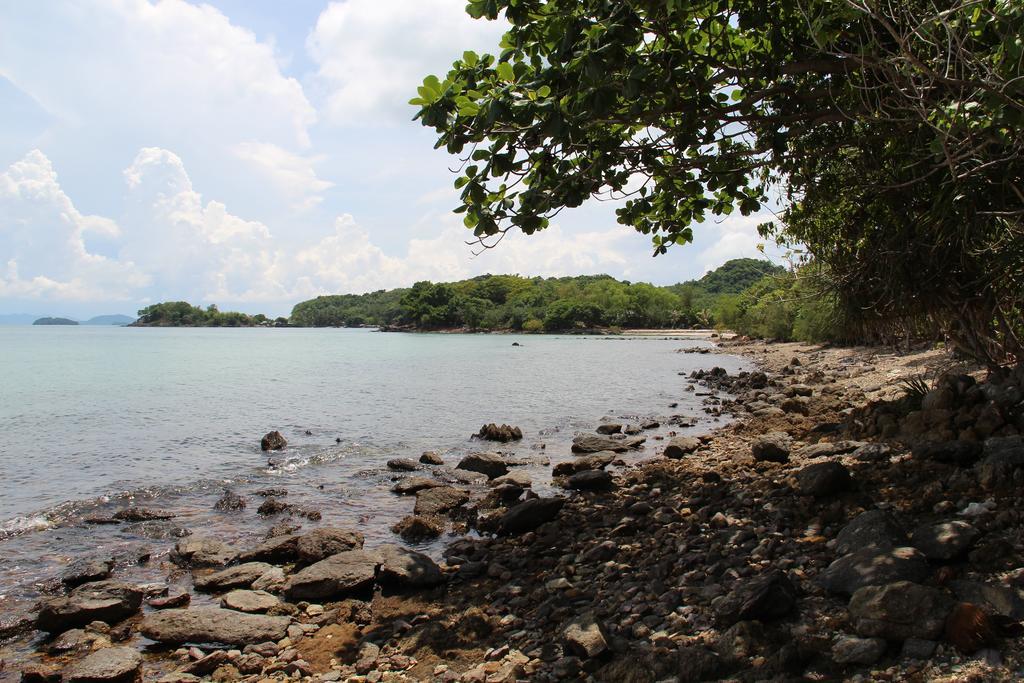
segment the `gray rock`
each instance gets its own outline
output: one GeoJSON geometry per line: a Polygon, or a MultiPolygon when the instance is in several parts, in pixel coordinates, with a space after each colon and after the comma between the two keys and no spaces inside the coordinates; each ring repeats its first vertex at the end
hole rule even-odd
{"type": "Polygon", "coordinates": [[[297,557],[300,562],[308,564],[314,563],[340,552],[363,548],[364,538],[361,533],[349,529],[332,527],[322,527],[301,536],[297,543],[297,557]]]}
{"type": "Polygon", "coordinates": [[[599,624],[592,614],[584,614],[570,622],[563,631],[563,640],[567,648],[577,656],[587,659],[597,657],[607,650],[608,646],[599,624]]]}
{"type": "Polygon", "coordinates": [[[900,641],[912,638],[935,640],[942,634],[946,620],[955,603],[940,590],[908,581],[898,581],[882,585],[867,585],[854,592],[848,608],[856,632],[861,636],[882,638],[893,641],[900,641]]]}
{"type": "Polygon", "coordinates": [[[416,476],[414,477],[407,477],[399,481],[392,487],[392,491],[401,495],[409,495],[414,494],[423,489],[434,488],[444,486],[442,482],[429,478],[416,476]]]}
{"type": "Polygon", "coordinates": [[[516,505],[503,514],[499,520],[498,527],[501,533],[507,535],[517,535],[533,530],[556,517],[564,504],[564,498],[535,498],[516,505]]]}
{"type": "Polygon", "coordinates": [[[387,467],[392,470],[397,471],[407,471],[405,472],[414,471],[420,469],[419,465],[413,460],[405,458],[395,458],[387,461],[387,467]]]}
{"type": "Polygon", "coordinates": [[[274,450],[281,450],[287,446],[287,441],[279,431],[275,430],[267,433],[261,440],[261,450],[265,451],[274,450]]]}
{"type": "Polygon", "coordinates": [[[280,604],[280,600],[275,596],[265,591],[239,590],[232,590],[221,598],[220,605],[225,608],[248,613],[264,613],[280,604]]]}
{"type": "Polygon", "coordinates": [[[110,647],[97,650],[79,661],[72,663],[63,671],[62,682],[67,683],[132,683],[140,679],[141,673],[142,658],[135,649],[127,647],[110,647]]]}
{"type": "Polygon", "coordinates": [[[136,586],[118,581],[109,580],[99,582],[87,583],[73,590],[66,596],[52,598],[43,601],[36,622],[36,628],[51,633],[58,633],[71,628],[82,627],[94,621],[100,621],[110,624],[114,624],[137,613],[140,609],[144,592],[136,586]]]}
{"type": "Polygon", "coordinates": [[[419,490],[416,495],[416,501],[413,512],[418,515],[438,515],[461,506],[467,502],[470,496],[467,491],[447,486],[419,490]]]}
{"type": "Polygon", "coordinates": [[[339,553],[311,565],[292,575],[285,585],[285,594],[289,600],[316,600],[347,597],[351,595],[364,593],[372,587],[380,559],[377,554],[361,550],[352,550],[339,553]]]}
{"type": "Polygon", "coordinates": [[[222,591],[237,588],[247,588],[267,572],[273,569],[272,565],[262,562],[249,562],[218,571],[208,575],[195,577],[194,586],[197,591],[210,592],[222,591]]]}
{"type": "Polygon", "coordinates": [[[909,638],[904,641],[901,653],[901,659],[920,660],[928,660],[933,656],[937,648],[938,642],[916,638],[909,638]]]}
{"type": "Polygon", "coordinates": [[[236,559],[237,554],[230,546],[216,539],[192,536],[181,540],[176,544],[170,555],[171,561],[183,567],[203,567],[222,566],[228,564],[236,559]]]}
{"type": "Polygon", "coordinates": [[[796,607],[797,589],[784,572],[780,570],[774,570],[755,578],[739,582],[736,587],[715,606],[716,620],[719,625],[727,626],[746,620],[768,621],[785,617],[793,613],[796,607]]]}
{"type": "Polygon", "coordinates": [[[500,455],[493,453],[471,453],[463,458],[455,468],[458,469],[482,473],[490,479],[500,477],[508,473],[509,469],[508,465],[500,455]]]}
{"type": "Polygon", "coordinates": [[[784,463],[788,462],[792,441],[788,435],[782,432],[772,432],[762,436],[753,443],[751,448],[754,459],[759,462],[771,462],[784,463]]]}
{"type": "Polygon", "coordinates": [[[282,588],[286,580],[286,577],[283,569],[279,567],[275,567],[264,574],[252,584],[251,589],[259,591],[277,591],[282,588]]]}
{"type": "Polygon", "coordinates": [[[297,548],[300,535],[294,534],[285,534],[273,536],[252,550],[242,553],[238,559],[243,562],[251,562],[255,561],[281,563],[294,561],[297,557],[297,548]]]}
{"type": "Polygon", "coordinates": [[[603,451],[609,451],[620,453],[640,448],[647,439],[643,437],[632,437],[621,439],[615,439],[606,437],[587,435],[580,435],[573,438],[572,453],[597,453],[603,451]]]}
{"type": "Polygon", "coordinates": [[[377,577],[382,584],[396,586],[402,588],[425,588],[438,585],[444,581],[444,576],[440,568],[432,559],[425,555],[397,545],[385,545],[376,550],[380,563],[377,577]]]}
{"type": "Polygon", "coordinates": [[[831,648],[832,660],[839,664],[848,664],[869,665],[874,663],[884,654],[887,647],[886,641],[881,638],[861,638],[846,636],[837,640],[831,648]]]}
{"type": "Polygon", "coordinates": [[[571,475],[566,482],[566,488],[583,491],[606,490],[613,488],[614,484],[611,474],[604,470],[598,469],[596,470],[587,470],[571,475]]]}
{"type": "Polygon", "coordinates": [[[851,484],[851,479],[848,469],[839,462],[827,461],[809,465],[800,470],[795,476],[800,494],[819,498],[830,497],[848,489],[851,484]]]}
{"type": "Polygon", "coordinates": [[[955,559],[967,553],[980,536],[980,532],[970,524],[959,520],[955,520],[932,525],[924,525],[915,529],[911,536],[910,544],[925,554],[929,560],[938,561],[947,561],[955,559]]]}
{"type": "Polygon", "coordinates": [[[679,459],[694,452],[699,448],[701,444],[700,440],[694,437],[685,436],[681,436],[670,439],[664,450],[665,457],[672,459],[679,459]]]}
{"type": "Polygon", "coordinates": [[[288,627],[291,621],[289,617],[248,614],[232,610],[214,607],[196,607],[188,609],[167,610],[146,615],[141,622],[140,631],[145,637],[158,642],[179,644],[184,643],[217,643],[240,646],[281,640],[286,636],[288,627]]]}
{"type": "Polygon", "coordinates": [[[73,588],[86,583],[98,581],[108,578],[112,571],[115,563],[112,558],[91,558],[78,561],[71,564],[61,577],[61,583],[68,588],[73,588]]]}
{"type": "Polygon", "coordinates": [[[887,512],[875,509],[864,512],[857,516],[841,529],[836,538],[836,550],[839,555],[845,555],[851,552],[870,547],[885,549],[907,545],[908,541],[907,535],[894,518],[887,512]]]}
{"type": "Polygon", "coordinates": [[[899,581],[910,582],[919,582],[925,580],[931,573],[925,555],[913,547],[903,547],[884,550],[872,547],[868,547],[841,557],[829,565],[819,576],[819,583],[830,593],[850,595],[864,586],[887,584],[899,581]]]}

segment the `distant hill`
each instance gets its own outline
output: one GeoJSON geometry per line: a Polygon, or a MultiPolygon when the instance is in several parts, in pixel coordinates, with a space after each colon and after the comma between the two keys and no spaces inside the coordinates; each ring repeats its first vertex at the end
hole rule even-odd
{"type": "Polygon", "coordinates": [[[36,320],[32,323],[33,325],[46,326],[76,326],[80,324],[78,322],[67,318],[53,317],[44,317],[36,320]]]}
{"type": "Polygon", "coordinates": [[[785,272],[785,269],[766,260],[747,258],[741,258],[728,261],[720,267],[706,274],[696,282],[705,292],[712,294],[737,294],[745,290],[766,275],[779,275],[785,272]]]}
{"type": "Polygon", "coordinates": [[[114,314],[112,315],[102,315],[91,318],[81,323],[83,325],[128,325],[135,322],[136,318],[126,315],[114,314]]]}

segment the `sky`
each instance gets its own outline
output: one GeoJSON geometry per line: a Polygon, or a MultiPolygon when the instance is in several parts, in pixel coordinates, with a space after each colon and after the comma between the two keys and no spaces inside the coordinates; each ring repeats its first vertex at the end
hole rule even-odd
{"type": "Polygon", "coordinates": [[[486,273],[552,276],[604,273],[628,280],[668,284],[695,278],[733,257],[760,257],[755,227],[768,216],[739,216],[695,226],[695,242],[653,259],[649,238],[616,223],[613,204],[593,202],[558,216],[549,229],[531,237],[512,233],[498,248],[479,254],[465,242],[473,236],[450,210],[459,204],[451,168],[457,161],[434,147],[434,133],[411,120],[416,110],[407,103],[426,74],[443,75],[464,49],[495,53],[503,24],[472,19],[464,13],[465,0],[208,0],[49,0],[41,2],[0,1],[0,312],[87,316],[134,312],[152,302],[173,300],[285,316],[296,302],[322,294],[356,293],[411,285],[418,280],[455,280],[486,273]]]}

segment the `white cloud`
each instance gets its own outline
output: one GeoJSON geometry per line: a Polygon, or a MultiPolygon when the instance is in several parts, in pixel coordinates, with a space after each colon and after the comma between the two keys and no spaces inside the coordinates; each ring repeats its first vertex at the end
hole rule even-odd
{"type": "Polygon", "coordinates": [[[309,157],[296,154],[271,143],[248,141],[236,145],[233,150],[237,157],[249,163],[272,182],[289,200],[293,208],[300,211],[312,208],[323,201],[322,193],[333,186],[333,183],[319,178],[314,168],[315,164],[323,160],[322,156],[309,157]]]}
{"type": "Polygon", "coordinates": [[[327,90],[325,109],[328,117],[338,124],[380,124],[382,120],[407,121],[415,112],[407,103],[426,75],[433,73],[443,77],[455,59],[468,49],[494,53],[498,51],[499,40],[507,25],[504,21],[473,20],[465,12],[465,3],[458,0],[348,0],[332,3],[323,11],[307,41],[309,54],[318,65],[318,83],[327,90]]]}

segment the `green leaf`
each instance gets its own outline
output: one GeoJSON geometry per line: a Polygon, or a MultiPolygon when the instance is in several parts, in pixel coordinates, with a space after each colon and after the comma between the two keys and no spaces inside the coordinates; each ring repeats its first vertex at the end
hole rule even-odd
{"type": "Polygon", "coordinates": [[[470,50],[463,53],[463,62],[468,66],[472,68],[479,62],[479,57],[476,52],[470,50]]]}
{"type": "Polygon", "coordinates": [[[502,62],[497,65],[496,70],[498,77],[507,82],[514,82],[515,76],[512,65],[508,62],[502,62]]]}

